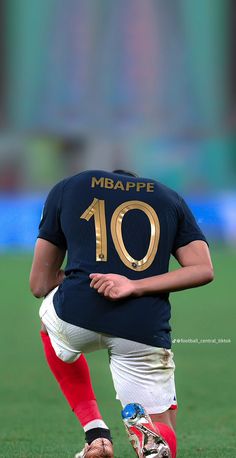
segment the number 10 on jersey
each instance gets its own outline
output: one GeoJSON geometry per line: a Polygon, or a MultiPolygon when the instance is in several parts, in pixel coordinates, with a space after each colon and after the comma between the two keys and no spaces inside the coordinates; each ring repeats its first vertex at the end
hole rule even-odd
{"type": "MultiPolygon", "coordinates": [[[[160,236],[160,225],[158,217],[154,209],[148,204],[144,202],[136,200],[131,201],[127,201],[118,206],[113,213],[110,224],[111,236],[117,252],[122,262],[129,268],[136,271],[142,271],[147,269],[152,263],[157,253],[160,236]],[[151,228],[151,232],[149,246],[147,252],[143,258],[139,260],[134,259],[128,252],[124,244],[122,233],[122,223],[125,214],[132,210],[140,210],[145,213],[149,220],[151,228]]],[[[96,261],[101,261],[106,262],[108,258],[107,247],[107,239],[106,218],[105,201],[95,198],[94,200],[81,216],[81,219],[90,220],[93,216],[94,218],[96,241],[96,261]]]]}

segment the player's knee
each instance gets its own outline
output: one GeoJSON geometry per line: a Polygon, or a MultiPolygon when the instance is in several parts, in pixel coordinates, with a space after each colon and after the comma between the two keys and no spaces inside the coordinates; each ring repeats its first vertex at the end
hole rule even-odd
{"type": "Polygon", "coordinates": [[[60,360],[61,359],[64,363],[65,362],[69,364],[72,363],[76,361],[80,355],[81,354],[79,354],[65,350],[64,350],[59,349],[55,350],[56,354],[60,360]]]}

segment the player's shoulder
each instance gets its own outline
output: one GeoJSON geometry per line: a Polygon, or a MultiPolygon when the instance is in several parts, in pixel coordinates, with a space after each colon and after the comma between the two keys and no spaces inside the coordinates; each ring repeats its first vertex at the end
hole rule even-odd
{"type": "Polygon", "coordinates": [[[80,183],[90,179],[93,174],[100,173],[103,171],[98,172],[100,171],[86,170],[88,171],[83,171],[73,175],[66,177],[54,184],[50,191],[51,192],[55,193],[60,192],[64,190],[64,188],[70,187],[72,185],[80,183]]]}
{"type": "Polygon", "coordinates": [[[50,189],[48,195],[48,197],[56,197],[62,194],[63,189],[65,184],[67,180],[68,179],[62,179],[54,184],[50,189]]]}
{"type": "Polygon", "coordinates": [[[63,186],[67,186],[80,183],[83,183],[87,181],[90,181],[93,176],[99,177],[103,175],[107,175],[110,173],[109,172],[101,170],[86,170],[81,172],[80,172],[69,177],[68,177],[61,181],[62,185],[63,186]]]}
{"type": "Polygon", "coordinates": [[[155,181],[155,189],[159,196],[160,197],[161,197],[165,200],[167,200],[174,205],[179,206],[181,202],[181,197],[178,193],[178,192],[164,184],[158,181],[155,181]]]}

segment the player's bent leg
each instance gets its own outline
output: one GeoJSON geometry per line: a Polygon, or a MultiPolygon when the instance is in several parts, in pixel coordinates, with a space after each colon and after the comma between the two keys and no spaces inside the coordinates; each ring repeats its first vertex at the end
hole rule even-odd
{"type": "Polygon", "coordinates": [[[150,417],[147,423],[151,424],[150,431],[144,431],[143,426],[136,439],[140,446],[139,455],[141,457],[150,455],[152,458],[170,456],[175,458],[176,454],[176,438],[174,430],[175,416],[169,409],[175,402],[174,366],[172,352],[166,349],[150,347],[146,345],[128,341],[123,339],[113,338],[112,344],[110,349],[111,359],[111,368],[114,385],[118,396],[123,406],[132,403],[138,403],[142,405],[150,417]],[[141,452],[145,442],[153,445],[153,440],[158,442],[160,450],[156,451],[156,455],[152,455],[145,449],[141,452]],[[169,455],[167,453],[169,448],[169,455]]]}
{"type": "Polygon", "coordinates": [[[161,414],[169,409],[175,401],[176,396],[174,376],[175,365],[174,365],[172,352],[166,349],[148,346],[144,344],[119,338],[110,338],[110,367],[114,385],[118,398],[123,406],[133,402],[139,402],[149,414],[161,414]]]}
{"type": "Polygon", "coordinates": [[[56,355],[51,343],[49,336],[42,331],[41,332],[41,337],[44,348],[45,356],[49,366],[71,408],[75,413],[79,419],[83,427],[88,423],[97,419],[101,419],[102,418],[96,402],[96,398],[92,387],[89,369],[85,358],[82,354],[74,363],[68,365],[68,364],[60,360],[56,355]]]}
{"type": "MultiPolygon", "coordinates": [[[[47,361],[52,372],[59,384],[64,395],[83,427],[85,432],[86,448],[97,439],[103,439],[111,443],[111,434],[99,411],[91,382],[89,370],[86,360],[77,348],[70,348],[69,344],[66,339],[62,342],[59,338],[62,324],[47,296],[40,313],[44,321],[42,325],[41,336],[47,361]],[[65,361],[71,362],[69,364],[65,361]]],[[[88,341],[91,336],[86,336],[88,341]]],[[[112,456],[111,453],[108,457],[112,456]]]]}
{"type": "Polygon", "coordinates": [[[96,398],[92,387],[89,369],[85,358],[82,354],[74,363],[68,364],[59,359],[56,354],[50,340],[49,335],[41,330],[41,336],[44,348],[46,359],[53,374],[60,386],[61,390],[78,419],[85,432],[85,439],[86,445],[82,452],[76,454],[76,458],[94,456],[90,453],[99,449],[97,441],[103,438],[105,442],[102,442],[105,454],[104,457],[113,458],[113,450],[111,442],[111,434],[109,429],[103,420],[97,404],[96,398]],[[89,446],[93,443],[92,447],[89,446]]]}

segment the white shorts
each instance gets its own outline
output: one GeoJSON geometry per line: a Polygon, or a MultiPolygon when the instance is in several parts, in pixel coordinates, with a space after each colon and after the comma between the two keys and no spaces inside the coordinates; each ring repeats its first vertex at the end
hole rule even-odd
{"type": "Polygon", "coordinates": [[[40,308],[39,315],[48,332],[53,347],[58,357],[65,362],[73,362],[79,357],[81,353],[87,353],[102,349],[108,349],[110,358],[110,368],[117,397],[120,401],[123,407],[129,403],[136,402],[141,404],[149,414],[158,413],[162,413],[171,408],[176,408],[176,397],[174,377],[174,373],[175,367],[171,350],[149,346],[144,344],[88,330],[65,322],[58,317],[55,311],[53,303],[53,297],[57,288],[55,288],[44,300],[40,308]]]}

